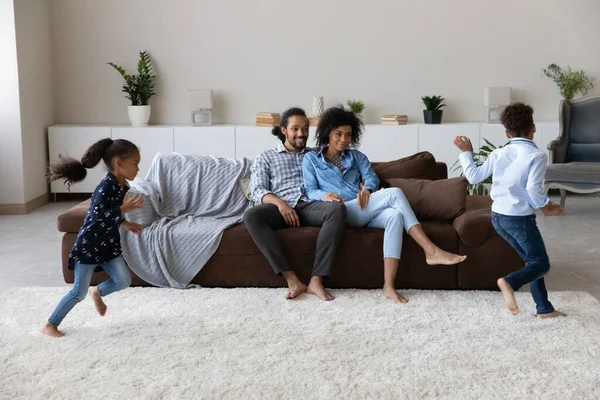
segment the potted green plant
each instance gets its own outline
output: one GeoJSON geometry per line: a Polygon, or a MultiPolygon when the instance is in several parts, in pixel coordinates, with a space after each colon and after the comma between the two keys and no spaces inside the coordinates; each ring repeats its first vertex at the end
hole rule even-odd
{"type": "Polygon", "coordinates": [[[360,100],[356,100],[352,99],[347,101],[347,104],[350,110],[351,111],[356,114],[362,120],[363,116],[362,112],[366,109],[365,103],[364,102],[360,100]]]}
{"type": "MultiPolygon", "coordinates": [[[[490,153],[509,144],[511,142],[508,142],[501,146],[497,147],[487,139],[483,138],[486,144],[480,147],[479,150],[473,152],[473,160],[476,166],[481,166],[487,159],[490,153]]],[[[471,195],[489,195],[492,183],[492,176],[477,184],[468,184],[468,193],[471,195]]],[[[459,159],[452,165],[452,172],[461,170],[460,176],[464,176],[459,159]]]]}
{"type": "Polygon", "coordinates": [[[443,103],[444,99],[440,96],[435,95],[433,96],[425,96],[421,98],[426,108],[423,112],[424,116],[424,120],[425,124],[441,124],[443,112],[442,108],[446,105],[443,103]]]}
{"type": "Polygon", "coordinates": [[[128,93],[125,97],[131,101],[131,105],[128,108],[128,114],[132,126],[144,126],[148,125],[151,111],[151,107],[148,103],[149,99],[155,94],[153,80],[155,76],[153,73],[151,61],[150,57],[146,51],[139,52],[140,57],[137,67],[137,75],[127,73],[125,69],[111,62],[107,63],[120,73],[125,82],[122,88],[122,92],[128,93]]]}
{"type": "Polygon", "coordinates": [[[561,96],[566,100],[571,100],[578,94],[585,96],[594,86],[594,78],[587,76],[584,70],[573,70],[569,65],[565,70],[555,64],[551,64],[541,70],[545,75],[553,80],[559,88],[561,96]]]}

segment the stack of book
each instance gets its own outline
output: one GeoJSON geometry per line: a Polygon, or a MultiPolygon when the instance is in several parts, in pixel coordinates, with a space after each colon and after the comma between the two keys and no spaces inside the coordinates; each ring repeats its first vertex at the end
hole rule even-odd
{"type": "Polygon", "coordinates": [[[404,125],[406,124],[408,119],[406,115],[388,114],[384,114],[384,115],[381,120],[383,125],[404,125]]]}
{"type": "Polygon", "coordinates": [[[280,114],[277,113],[259,112],[256,115],[256,126],[275,126],[279,125],[280,121],[280,114]]]}

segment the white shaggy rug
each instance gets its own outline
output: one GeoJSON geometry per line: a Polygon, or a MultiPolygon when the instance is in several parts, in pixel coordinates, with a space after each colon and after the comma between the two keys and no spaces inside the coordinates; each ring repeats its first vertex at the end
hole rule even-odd
{"type": "Polygon", "coordinates": [[[180,290],[133,287],[107,297],[108,313],[104,318],[97,315],[89,296],[68,315],[61,327],[67,335],[59,340],[41,335],[41,326],[68,288],[19,288],[0,294],[0,398],[86,399],[279,398],[378,398],[475,398],[600,398],[600,303],[588,294],[577,292],[552,292],[551,301],[569,317],[542,321],[534,317],[534,305],[528,293],[517,293],[522,313],[514,318],[505,308],[500,293],[483,292],[406,291],[411,301],[403,306],[384,300],[377,291],[335,290],[336,300],[327,304],[307,294],[294,301],[284,301],[284,289],[202,289],[180,290]]]}

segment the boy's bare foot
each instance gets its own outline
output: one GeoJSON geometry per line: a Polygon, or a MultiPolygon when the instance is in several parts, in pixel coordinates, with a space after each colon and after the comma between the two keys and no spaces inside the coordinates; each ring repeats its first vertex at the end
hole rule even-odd
{"type": "Polygon", "coordinates": [[[546,318],[565,317],[568,315],[564,313],[556,310],[552,312],[544,314],[537,314],[536,316],[539,318],[545,319],[546,318]]]}
{"type": "Polygon", "coordinates": [[[46,322],[43,327],[42,329],[42,333],[49,336],[54,337],[63,337],[65,333],[60,332],[57,328],[57,327],[51,324],[50,322],[46,322]]]}
{"type": "Polygon", "coordinates": [[[513,315],[517,315],[519,313],[519,309],[514,295],[514,291],[510,285],[506,282],[504,278],[497,279],[497,284],[500,289],[503,293],[505,302],[508,308],[513,315]]]}
{"type": "Polygon", "coordinates": [[[453,265],[461,262],[465,260],[468,256],[459,255],[450,253],[436,247],[436,249],[432,253],[426,254],[426,261],[428,265],[453,265]]]}
{"type": "Polygon", "coordinates": [[[331,295],[324,287],[322,283],[322,278],[316,276],[311,278],[311,280],[307,288],[307,293],[315,295],[321,299],[325,301],[330,301],[334,300],[334,296],[331,295]]]}
{"type": "Polygon", "coordinates": [[[404,297],[397,292],[394,287],[387,287],[385,285],[382,291],[383,296],[397,303],[407,303],[408,299],[404,297]]]}
{"type": "Polygon", "coordinates": [[[286,295],[286,299],[288,300],[296,298],[298,296],[303,293],[307,291],[307,286],[298,280],[294,282],[288,282],[288,291],[286,295]]]}
{"type": "Polygon", "coordinates": [[[98,291],[97,287],[91,287],[88,292],[90,295],[93,301],[97,311],[100,316],[104,316],[106,312],[107,308],[106,304],[104,303],[100,294],[98,291]]]}

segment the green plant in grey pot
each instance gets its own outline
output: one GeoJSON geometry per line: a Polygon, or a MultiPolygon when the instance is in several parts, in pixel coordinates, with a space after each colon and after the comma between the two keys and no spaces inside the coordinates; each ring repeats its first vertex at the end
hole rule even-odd
{"type": "Polygon", "coordinates": [[[362,121],[363,117],[363,112],[366,108],[365,103],[361,100],[356,100],[352,99],[347,101],[347,104],[350,110],[351,111],[356,114],[362,121]]]}
{"type": "MultiPolygon", "coordinates": [[[[492,152],[509,144],[511,142],[508,142],[501,146],[497,147],[487,139],[483,138],[486,144],[480,147],[477,151],[473,151],[473,160],[476,166],[481,166],[487,159],[492,152]]],[[[489,195],[492,183],[492,176],[477,184],[468,184],[468,191],[470,195],[489,195]]],[[[461,171],[460,176],[464,176],[459,159],[452,165],[452,172],[461,171]]]]}
{"type": "Polygon", "coordinates": [[[131,105],[128,108],[128,114],[132,126],[144,126],[148,125],[151,111],[151,107],[148,103],[149,99],[155,94],[153,80],[155,77],[150,57],[146,51],[139,52],[140,57],[137,67],[137,75],[127,73],[125,69],[111,62],[106,63],[119,72],[125,82],[122,88],[122,92],[128,93],[125,97],[131,101],[131,105]]]}
{"type": "Polygon", "coordinates": [[[441,124],[443,113],[442,108],[447,105],[443,103],[444,98],[440,96],[435,95],[433,96],[425,96],[421,98],[426,108],[427,109],[423,111],[425,124],[441,124]]]}
{"type": "Polygon", "coordinates": [[[584,70],[574,70],[569,66],[565,69],[555,64],[551,64],[542,69],[542,73],[553,80],[559,88],[561,96],[566,100],[571,100],[578,94],[585,96],[594,86],[594,78],[588,77],[584,70]]]}

